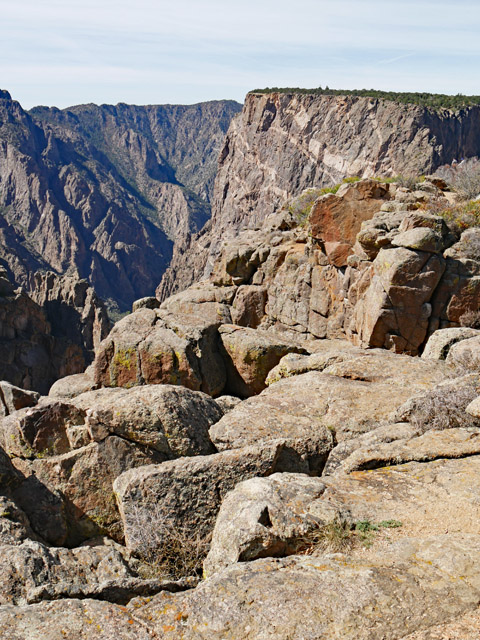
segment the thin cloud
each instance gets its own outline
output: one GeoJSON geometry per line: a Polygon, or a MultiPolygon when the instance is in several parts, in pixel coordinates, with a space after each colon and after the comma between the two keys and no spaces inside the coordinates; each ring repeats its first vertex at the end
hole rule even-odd
{"type": "Polygon", "coordinates": [[[161,0],[107,0],[52,0],[0,1],[0,77],[2,86],[10,90],[29,107],[40,102],[62,106],[87,99],[99,102],[131,101],[142,102],[193,102],[210,97],[233,97],[241,100],[246,90],[259,86],[329,86],[342,88],[369,87],[447,92],[477,92],[476,81],[480,50],[477,34],[480,27],[480,5],[472,1],[460,0],[454,5],[446,0],[395,1],[391,0],[298,0],[292,8],[291,0],[245,0],[241,4],[220,0],[178,0],[174,3],[161,0]]]}

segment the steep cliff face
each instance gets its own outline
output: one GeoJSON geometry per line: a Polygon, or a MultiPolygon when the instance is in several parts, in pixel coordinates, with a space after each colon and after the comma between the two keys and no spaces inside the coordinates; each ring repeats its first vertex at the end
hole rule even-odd
{"type": "Polygon", "coordinates": [[[451,162],[453,158],[480,155],[480,108],[472,107],[455,113],[448,111],[439,112],[413,105],[399,104],[390,101],[361,97],[272,94],[248,94],[242,113],[232,121],[220,157],[213,202],[211,227],[190,242],[191,249],[184,256],[176,252],[157,294],[162,298],[190,283],[193,277],[200,278],[205,269],[209,273],[223,240],[236,235],[240,229],[259,227],[264,219],[288,198],[298,194],[305,188],[334,184],[346,176],[356,175],[363,177],[430,173],[440,165],[451,162]]]}
{"type": "Polygon", "coordinates": [[[8,252],[0,251],[0,255],[14,281],[33,291],[32,274],[39,269],[49,269],[60,274],[73,273],[89,280],[101,297],[120,310],[128,309],[134,299],[151,293],[168,264],[175,242],[183,243],[186,235],[201,228],[210,215],[209,197],[215,169],[216,157],[230,118],[241,106],[229,101],[186,107],[116,107],[87,105],[65,110],[38,108],[29,114],[5,92],[0,97],[0,233],[8,252]]]}
{"type": "Polygon", "coordinates": [[[0,378],[20,387],[46,393],[53,382],[59,378],[84,371],[93,358],[95,348],[108,333],[110,326],[105,307],[85,280],[80,280],[67,276],[59,276],[53,273],[36,273],[34,280],[34,290],[30,297],[21,288],[17,289],[8,278],[6,270],[0,267],[0,378]]]}

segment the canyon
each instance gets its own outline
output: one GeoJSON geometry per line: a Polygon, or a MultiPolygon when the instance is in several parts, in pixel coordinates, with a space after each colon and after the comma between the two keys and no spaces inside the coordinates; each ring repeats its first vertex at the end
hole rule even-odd
{"type": "Polygon", "coordinates": [[[210,201],[218,151],[232,116],[241,108],[233,101],[220,101],[188,106],[153,106],[149,107],[84,105],[61,111],[54,108],[38,107],[28,113],[3,90],[0,96],[0,218],[2,251],[0,257],[12,281],[30,291],[34,290],[33,273],[38,270],[86,278],[109,307],[117,314],[129,310],[133,300],[153,292],[169,262],[174,244],[182,246],[188,234],[201,228],[210,216],[210,201]]]}
{"type": "MultiPolygon", "coordinates": [[[[434,171],[457,156],[478,154],[480,144],[479,107],[443,112],[368,97],[249,93],[243,111],[232,120],[221,150],[214,184],[187,155],[177,178],[212,204],[212,217],[203,227],[166,220],[164,234],[176,235],[172,260],[157,272],[157,290],[142,288],[129,313],[110,326],[104,306],[88,282],[76,273],[56,274],[39,263],[36,274],[19,248],[13,251],[0,278],[0,326],[3,351],[13,353],[1,374],[0,391],[0,628],[8,630],[8,640],[76,638],[114,640],[328,640],[476,640],[480,632],[479,512],[480,410],[480,236],[478,200],[468,201],[434,171]],[[25,265],[26,292],[13,278],[14,265],[25,265]]],[[[59,139],[86,140],[96,130],[96,145],[136,186],[151,201],[168,174],[153,179],[148,145],[160,107],[84,106],[62,111],[38,108],[20,118],[59,139]],[[145,150],[141,163],[132,148],[145,150]],[[134,142],[132,119],[140,137],[134,142]]],[[[173,167],[175,150],[167,145],[159,152],[173,167]]],[[[185,144],[193,156],[201,147],[185,144]]]]}

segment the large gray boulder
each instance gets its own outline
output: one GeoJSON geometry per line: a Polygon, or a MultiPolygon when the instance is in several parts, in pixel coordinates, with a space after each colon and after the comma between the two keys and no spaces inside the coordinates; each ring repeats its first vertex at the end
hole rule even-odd
{"type": "Polygon", "coordinates": [[[249,397],[259,393],[266,388],[266,378],[269,373],[287,353],[305,353],[305,350],[277,333],[232,325],[222,325],[219,330],[227,374],[227,389],[229,393],[242,397],[249,397]]]}
{"type": "Polygon", "coordinates": [[[192,536],[207,537],[212,531],[220,505],[225,495],[241,481],[257,476],[267,476],[278,471],[306,472],[309,464],[288,447],[282,440],[211,455],[180,459],[129,470],[115,480],[114,489],[122,519],[127,548],[141,555],[151,551],[151,547],[168,545],[173,532],[180,531],[187,537],[192,536]]]}
{"type": "Polygon", "coordinates": [[[453,345],[466,339],[480,335],[480,331],[467,327],[451,327],[453,328],[439,329],[430,336],[426,344],[421,357],[424,359],[446,360],[449,352],[453,345]]]}
{"type": "Polygon", "coordinates": [[[226,378],[224,363],[219,351],[218,330],[221,321],[218,317],[213,320],[188,314],[171,313],[164,309],[149,309],[143,308],[125,317],[116,324],[108,336],[98,347],[94,364],[95,372],[95,381],[98,386],[127,387],[144,384],[175,384],[184,386],[193,390],[201,390],[212,395],[220,395],[225,386],[226,378]]]}
{"type": "Polygon", "coordinates": [[[263,478],[253,478],[239,483],[223,500],[214,528],[210,551],[204,563],[204,573],[208,577],[222,568],[235,563],[248,561],[267,556],[271,557],[291,555],[302,547],[301,539],[322,522],[318,517],[312,517],[308,512],[308,507],[311,502],[320,497],[327,487],[320,479],[298,474],[282,473],[263,478]]]}
{"type": "Polygon", "coordinates": [[[453,536],[434,536],[424,539],[411,539],[395,542],[386,550],[373,551],[363,558],[352,559],[342,554],[292,557],[278,559],[266,558],[247,563],[237,563],[217,573],[190,593],[175,595],[160,594],[148,602],[135,603],[130,610],[167,640],[180,637],[184,640],[261,640],[302,638],[308,640],[338,639],[345,640],[369,640],[400,639],[409,633],[440,624],[477,607],[480,593],[480,576],[475,558],[480,551],[480,536],[472,534],[457,534],[453,536]],[[459,573],[464,579],[456,580],[451,576],[459,573]]]}
{"type": "Polygon", "coordinates": [[[73,402],[76,407],[86,412],[85,425],[92,440],[101,441],[109,435],[117,435],[129,441],[149,448],[164,454],[169,459],[179,457],[214,453],[215,449],[208,436],[208,429],[223,416],[223,412],[214,400],[206,394],[175,385],[145,385],[128,389],[122,388],[105,388],[77,396],[73,402]]]}

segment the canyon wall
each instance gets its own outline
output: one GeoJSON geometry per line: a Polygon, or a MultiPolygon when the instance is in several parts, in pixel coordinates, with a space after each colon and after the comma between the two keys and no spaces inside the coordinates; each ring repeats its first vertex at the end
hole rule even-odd
{"type": "Polygon", "coordinates": [[[126,311],[135,299],[152,293],[169,262],[175,243],[183,244],[187,236],[201,228],[210,216],[210,198],[218,153],[231,117],[241,106],[232,101],[219,101],[190,106],[142,107],[86,105],[63,110],[40,107],[27,112],[3,90],[0,94],[0,234],[5,252],[0,246],[0,257],[12,280],[30,290],[34,289],[32,274],[39,269],[86,278],[113,310],[126,311]]]}
{"type": "Polygon", "coordinates": [[[212,220],[199,234],[186,241],[187,252],[175,251],[170,265],[157,292],[157,296],[162,299],[210,273],[223,241],[236,235],[242,229],[259,227],[265,218],[289,198],[298,194],[305,188],[332,185],[349,175],[362,177],[427,174],[456,158],[480,155],[480,107],[472,107],[454,113],[446,110],[437,111],[427,108],[367,97],[298,95],[277,93],[267,94],[247,94],[243,112],[232,121],[220,155],[212,208],[212,220]]]}

